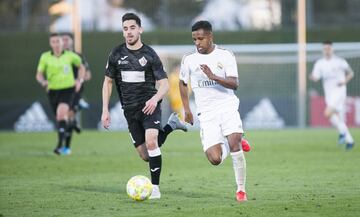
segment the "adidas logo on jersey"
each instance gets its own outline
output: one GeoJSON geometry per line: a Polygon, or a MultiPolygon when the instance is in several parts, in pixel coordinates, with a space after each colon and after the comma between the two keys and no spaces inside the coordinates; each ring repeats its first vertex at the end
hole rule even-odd
{"type": "Polygon", "coordinates": [[[23,115],[21,115],[14,125],[14,128],[16,132],[34,132],[49,131],[53,131],[54,129],[54,125],[48,118],[43,108],[39,102],[36,102],[31,105],[29,109],[27,109],[23,115]]]}
{"type": "Polygon", "coordinates": [[[270,100],[268,98],[264,98],[256,105],[254,107],[251,111],[246,114],[244,120],[244,124],[245,128],[249,129],[250,128],[283,128],[285,125],[284,120],[280,117],[279,116],[270,100]]]}
{"type": "MultiPolygon", "coordinates": [[[[127,130],[128,128],[127,122],[125,116],[124,117],[122,106],[120,102],[117,102],[110,110],[110,117],[111,123],[109,129],[110,130],[114,131],[121,130],[127,130]]],[[[102,122],[100,121],[97,126],[98,130],[105,130],[102,125],[102,122]]]]}

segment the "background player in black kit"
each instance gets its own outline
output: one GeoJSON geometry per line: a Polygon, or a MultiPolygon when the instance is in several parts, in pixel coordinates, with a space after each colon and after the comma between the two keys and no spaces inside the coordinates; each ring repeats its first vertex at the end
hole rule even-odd
{"type": "Polygon", "coordinates": [[[140,35],[142,31],[140,18],[136,14],[128,13],[122,17],[123,33],[126,42],[114,48],[109,56],[106,68],[102,92],[103,104],[102,118],[102,123],[105,128],[110,127],[110,116],[108,108],[110,96],[112,91],[112,82],[114,79],[117,90],[128,125],[128,126],[134,145],[140,156],[144,161],[149,162],[152,183],[154,187],[150,199],[159,199],[161,196],[159,187],[159,183],[162,161],[160,147],[165,141],[168,134],[177,128],[186,131],[186,127],[174,112],[170,117],[167,124],[162,129],[161,120],[161,101],[166,95],[169,89],[169,85],[166,73],[158,56],[152,48],[142,43],[140,35]],[[158,84],[158,89],[154,86],[158,84]]]}

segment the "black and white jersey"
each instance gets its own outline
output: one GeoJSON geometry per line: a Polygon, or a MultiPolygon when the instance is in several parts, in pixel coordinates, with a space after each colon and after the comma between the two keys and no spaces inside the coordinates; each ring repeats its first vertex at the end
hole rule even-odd
{"type": "Polygon", "coordinates": [[[166,72],[164,71],[162,63],[156,52],[151,47],[144,44],[139,50],[129,50],[124,43],[114,48],[109,56],[104,75],[114,79],[121,103],[124,109],[132,108],[145,105],[143,104],[157,93],[157,89],[155,87],[157,80],[167,78],[166,72]]]}

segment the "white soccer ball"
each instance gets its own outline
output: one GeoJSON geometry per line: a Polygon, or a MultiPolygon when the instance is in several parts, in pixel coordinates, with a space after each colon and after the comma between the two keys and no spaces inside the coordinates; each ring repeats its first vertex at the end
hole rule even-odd
{"type": "Polygon", "coordinates": [[[153,187],[151,182],[147,177],[140,175],[136,175],[138,176],[133,176],[127,183],[126,189],[127,191],[128,196],[132,199],[136,201],[142,201],[148,199],[152,192],[153,187]]]}

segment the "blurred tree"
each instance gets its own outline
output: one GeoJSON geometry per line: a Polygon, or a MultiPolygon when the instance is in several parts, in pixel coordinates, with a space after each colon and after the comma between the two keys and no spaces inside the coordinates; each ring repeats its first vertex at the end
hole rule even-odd
{"type": "Polygon", "coordinates": [[[48,8],[51,3],[57,0],[0,0],[0,21],[1,31],[29,31],[27,30],[37,31],[41,30],[42,31],[47,30],[48,25],[49,23],[48,8]]]}
{"type": "Polygon", "coordinates": [[[21,7],[21,0],[3,0],[1,1],[0,2],[0,25],[2,28],[11,29],[17,27],[15,26],[19,26],[19,19],[17,18],[20,13],[21,7]]]}
{"type": "Polygon", "coordinates": [[[123,5],[124,5],[125,8],[135,8],[135,9],[140,11],[148,16],[153,19],[156,15],[158,8],[159,10],[161,0],[153,0],[149,1],[137,0],[125,0],[123,5]]]}
{"type": "Polygon", "coordinates": [[[203,0],[154,0],[150,1],[136,0],[125,0],[123,5],[127,8],[134,8],[145,14],[152,19],[153,22],[158,26],[164,29],[168,30],[174,26],[182,28],[187,28],[190,24],[191,20],[198,14],[199,14],[204,5],[207,2],[203,0]]]}

